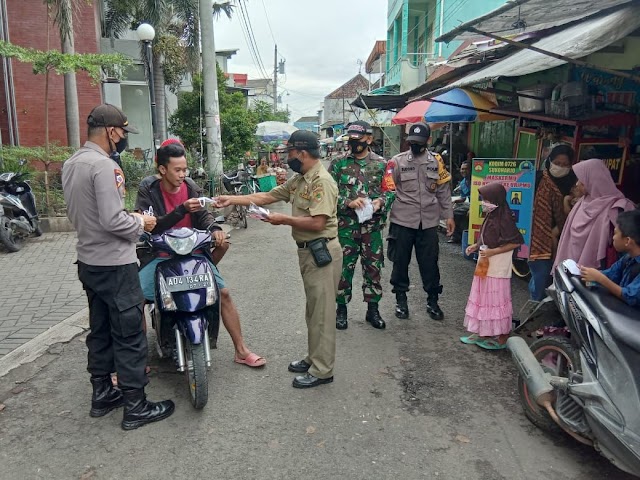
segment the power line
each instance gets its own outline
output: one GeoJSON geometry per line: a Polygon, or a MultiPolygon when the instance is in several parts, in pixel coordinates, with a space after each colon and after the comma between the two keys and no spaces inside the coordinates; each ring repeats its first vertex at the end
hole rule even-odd
{"type": "Polygon", "coordinates": [[[267,21],[267,24],[273,40],[274,44],[277,44],[273,32],[270,22],[267,10],[265,4],[264,0],[262,0],[262,5],[265,13],[265,17],[267,21]]]}
{"type": "Polygon", "coordinates": [[[243,34],[254,63],[258,71],[258,74],[265,78],[269,78],[255,43],[255,38],[252,31],[242,0],[238,4],[240,8],[240,22],[243,30],[243,34]]]}
{"type": "Polygon", "coordinates": [[[266,74],[267,70],[264,66],[257,44],[253,30],[250,17],[248,12],[248,8],[246,4],[246,0],[242,1],[242,0],[239,3],[242,15],[245,20],[245,24],[248,28],[248,32],[250,40],[251,40],[256,57],[261,68],[261,71],[265,78],[269,76],[266,74]]]}

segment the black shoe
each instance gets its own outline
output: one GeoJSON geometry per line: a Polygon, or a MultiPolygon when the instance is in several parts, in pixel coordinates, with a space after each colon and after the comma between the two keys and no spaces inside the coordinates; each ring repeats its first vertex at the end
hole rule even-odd
{"type": "Polygon", "coordinates": [[[167,400],[155,403],[146,400],[146,396],[143,389],[123,389],[124,401],[124,411],[123,420],[121,425],[123,430],[131,430],[136,429],[150,423],[165,419],[172,415],[175,409],[175,405],[173,401],[167,400]]]}
{"type": "Polygon", "coordinates": [[[409,312],[407,300],[407,296],[405,292],[396,293],[396,303],[395,316],[400,319],[407,319],[409,316],[409,312]]]}
{"type": "Polygon", "coordinates": [[[366,321],[370,323],[374,328],[379,329],[385,329],[386,325],[384,321],[381,317],[378,308],[378,304],[373,302],[368,302],[368,309],[366,315],[366,321]]]}
{"type": "Polygon", "coordinates": [[[426,308],[427,312],[433,320],[444,320],[444,314],[440,307],[439,307],[437,298],[435,299],[429,299],[427,303],[427,307],[426,308]]]}
{"type": "Polygon", "coordinates": [[[336,312],[336,329],[341,330],[345,330],[348,328],[347,309],[347,304],[338,304],[336,312]]]}
{"type": "Polygon", "coordinates": [[[300,361],[295,361],[290,363],[288,367],[289,372],[300,373],[306,373],[309,369],[311,365],[309,364],[304,360],[298,360],[300,361]]]}
{"type": "Polygon", "coordinates": [[[108,376],[92,376],[90,380],[93,386],[93,390],[90,414],[91,417],[102,417],[114,409],[121,407],[123,404],[123,395],[121,391],[113,387],[111,376],[107,375],[108,376]]]}
{"type": "Polygon", "coordinates": [[[332,383],[334,377],[332,376],[325,379],[321,379],[314,376],[308,373],[304,374],[306,375],[299,376],[294,379],[292,385],[295,388],[310,388],[318,386],[324,384],[332,383]]]}

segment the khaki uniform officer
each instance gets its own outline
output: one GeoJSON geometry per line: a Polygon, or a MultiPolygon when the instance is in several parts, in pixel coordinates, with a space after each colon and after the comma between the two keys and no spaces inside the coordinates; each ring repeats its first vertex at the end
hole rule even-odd
{"type": "Polygon", "coordinates": [[[272,212],[265,220],[274,225],[287,225],[292,227],[292,235],[298,246],[298,258],[306,295],[306,320],[308,331],[308,354],[305,359],[289,364],[289,371],[306,374],[293,379],[293,388],[313,387],[333,381],[336,336],[334,307],[342,266],[342,249],[337,238],[337,185],[319,160],[319,144],[315,134],[305,131],[295,131],[288,141],[288,165],[297,174],[281,185],[268,192],[241,196],[218,196],[217,206],[222,207],[230,205],[265,205],[282,200],[292,203],[292,216],[272,212]]]}

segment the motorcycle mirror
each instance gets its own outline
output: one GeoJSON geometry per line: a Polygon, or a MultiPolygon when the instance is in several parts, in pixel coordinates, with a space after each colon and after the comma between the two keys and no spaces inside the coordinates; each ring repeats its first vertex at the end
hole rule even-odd
{"type": "Polygon", "coordinates": [[[216,224],[221,224],[225,223],[225,217],[223,216],[216,216],[214,220],[216,224]]]}

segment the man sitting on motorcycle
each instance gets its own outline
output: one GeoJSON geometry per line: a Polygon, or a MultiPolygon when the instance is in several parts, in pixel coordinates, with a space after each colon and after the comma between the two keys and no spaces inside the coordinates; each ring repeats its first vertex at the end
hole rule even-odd
{"type": "Polygon", "coordinates": [[[603,271],[592,268],[581,267],[582,279],[586,282],[596,282],[606,289],[613,295],[621,299],[627,304],[636,308],[640,307],[640,210],[636,210],[620,213],[618,217],[613,239],[613,245],[616,251],[626,254],[608,269],[603,271]]]}
{"type": "MultiPolygon", "coordinates": [[[[157,175],[145,178],[140,185],[136,201],[135,211],[142,212],[152,210],[157,219],[156,227],[152,230],[151,234],[160,234],[171,229],[185,227],[212,231],[212,237],[217,248],[226,242],[226,234],[216,225],[212,214],[200,205],[198,197],[202,196],[202,190],[190,178],[186,177],[187,168],[186,151],[180,143],[172,143],[157,149],[157,166],[160,179],[157,175]]],[[[221,296],[220,303],[222,322],[232,338],[235,349],[235,362],[252,367],[260,367],[266,364],[266,360],[252,352],[247,348],[242,335],[239,314],[228,289],[216,266],[212,265],[221,296]]],[[[154,301],[154,276],[156,264],[164,259],[156,258],[142,267],[139,274],[143,292],[146,300],[154,301]]],[[[216,258],[214,253],[214,264],[216,258]]]]}

